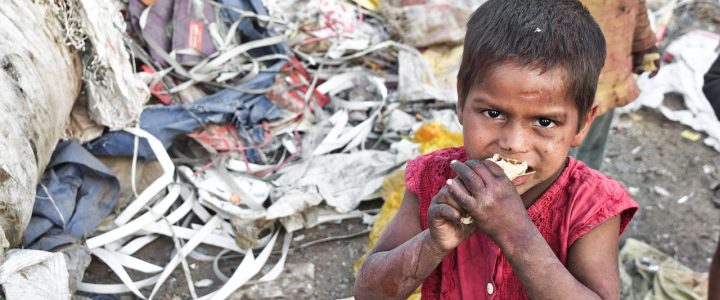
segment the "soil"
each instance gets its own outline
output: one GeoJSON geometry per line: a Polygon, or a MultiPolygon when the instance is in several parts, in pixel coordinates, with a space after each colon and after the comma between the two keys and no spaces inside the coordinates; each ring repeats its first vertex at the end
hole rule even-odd
{"type": "Polygon", "coordinates": [[[720,209],[714,204],[718,199],[712,188],[717,185],[720,172],[720,156],[718,152],[702,144],[702,140],[693,142],[680,136],[688,128],[677,123],[671,122],[655,111],[643,110],[634,115],[636,122],[627,116],[619,117],[613,129],[606,152],[606,163],[601,170],[622,182],[627,189],[637,190],[634,197],[640,205],[641,209],[625,233],[624,238],[633,238],[644,241],[668,254],[697,271],[707,271],[710,260],[714,252],[720,230],[720,209]],[[665,189],[670,194],[665,196],[661,189],[665,189]]]}

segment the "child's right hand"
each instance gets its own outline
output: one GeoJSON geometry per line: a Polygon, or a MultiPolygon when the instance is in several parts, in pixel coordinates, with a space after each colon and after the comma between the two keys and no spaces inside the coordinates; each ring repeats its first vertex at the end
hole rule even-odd
{"type": "Polygon", "coordinates": [[[464,213],[453,199],[445,186],[438,192],[432,200],[428,212],[428,218],[430,235],[435,245],[441,252],[448,252],[453,250],[463,241],[474,232],[476,228],[475,224],[464,224],[460,221],[464,213]]]}

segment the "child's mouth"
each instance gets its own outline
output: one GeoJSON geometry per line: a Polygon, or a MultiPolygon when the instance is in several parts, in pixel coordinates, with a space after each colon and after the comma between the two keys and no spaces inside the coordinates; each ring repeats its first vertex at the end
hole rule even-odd
{"type": "Polygon", "coordinates": [[[528,168],[524,174],[517,177],[511,181],[514,186],[518,186],[524,184],[529,178],[529,177],[535,173],[535,171],[532,167],[528,167],[528,168]]]}

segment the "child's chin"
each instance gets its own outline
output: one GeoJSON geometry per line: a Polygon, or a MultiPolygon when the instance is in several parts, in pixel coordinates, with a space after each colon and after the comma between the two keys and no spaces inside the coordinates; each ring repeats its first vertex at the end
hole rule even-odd
{"type": "Polygon", "coordinates": [[[521,196],[525,193],[529,191],[532,187],[533,186],[515,186],[517,193],[521,196]]]}
{"type": "Polygon", "coordinates": [[[516,185],[514,181],[513,183],[515,187],[515,188],[519,195],[521,195],[533,188],[536,184],[537,186],[537,182],[533,182],[530,180],[526,180],[526,181],[516,185]]]}

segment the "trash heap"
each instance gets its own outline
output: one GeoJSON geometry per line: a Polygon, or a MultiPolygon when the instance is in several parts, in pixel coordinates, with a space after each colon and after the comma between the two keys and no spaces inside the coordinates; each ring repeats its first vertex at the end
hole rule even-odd
{"type": "MultiPolygon", "coordinates": [[[[426,148],[412,134],[431,120],[421,131],[459,132],[455,114],[455,77],[461,53],[464,21],[481,1],[429,1],[423,4],[407,4],[403,1],[350,1],[332,0],[286,1],[235,0],[202,1],[186,0],[62,0],[55,3],[9,4],[30,6],[54,17],[64,48],[81,68],[82,88],[60,141],[38,179],[32,215],[22,237],[22,250],[10,250],[0,271],[6,298],[19,297],[30,286],[37,286],[35,297],[42,298],[78,293],[85,296],[130,293],[139,298],[156,298],[172,272],[181,267],[192,298],[224,299],[244,285],[271,282],[282,273],[294,232],[328,222],[360,217],[370,224],[379,210],[358,210],[360,201],[379,198],[384,179],[426,148]],[[192,273],[187,258],[211,264],[221,287],[208,295],[198,295],[192,273]],[[137,254],[163,236],[175,246],[170,260],[160,264],[149,262],[137,254]],[[81,280],[92,256],[109,267],[120,282],[105,284],[81,280]],[[221,265],[224,257],[243,256],[236,269],[221,265]],[[280,249],[280,257],[267,267],[272,251],[280,249]],[[57,278],[52,286],[44,283],[50,278],[57,278]]],[[[446,135],[454,146],[459,135],[446,135]]]]}

